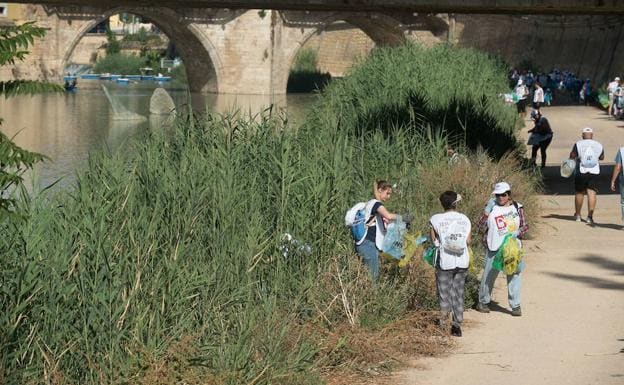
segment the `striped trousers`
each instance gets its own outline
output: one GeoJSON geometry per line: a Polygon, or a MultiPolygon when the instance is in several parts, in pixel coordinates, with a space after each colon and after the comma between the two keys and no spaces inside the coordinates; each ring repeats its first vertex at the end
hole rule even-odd
{"type": "Polygon", "coordinates": [[[460,326],[463,320],[464,304],[464,290],[467,273],[467,269],[442,270],[438,268],[436,270],[436,282],[439,304],[441,312],[448,316],[448,313],[452,313],[452,321],[454,326],[460,326]]]}

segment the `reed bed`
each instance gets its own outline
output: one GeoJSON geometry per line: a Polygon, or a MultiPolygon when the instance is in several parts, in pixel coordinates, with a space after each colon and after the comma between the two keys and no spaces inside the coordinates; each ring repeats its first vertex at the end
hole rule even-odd
{"type": "MultiPolygon", "coordinates": [[[[354,132],[364,132],[373,130],[388,130],[394,127],[416,122],[419,126],[428,126],[446,136],[452,146],[466,146],[473,150],[483,147],[492,157],[499,158],[512,149],[520,149],[514,135],[519,123],[514,107],[503,104],[501,94],[508,91],[506,66],[499,58],[476,50],[443,45],[428,48],[412,43],[407,43],[399,47],[375,49],[367,59],[352,69],[342,81],[330,84],[325,96],[316,108],[314,116],[323,117],[330,115],[339,117],[339,123],[354,132]],[[498,140],[490,140],[494,134],[498,140]]],[[[319,124],[312,118],[308,123],[314,125],[319,124]]]]}
{"type": "MultiPolygon", "coordinates": [[[[385,178],[398,184],[388,209],[416,214],[413,231],[426,232],[428,216],[439,211],[437,196],[446,189],[455,189],[465,197],[464,211],[475,218],[488,196],[491,183],[501,178],[511,182],[521,201],[530,202],[536,180],[520,170],[512,156],[494,163],[485,152],[465,155],[459,163],[448,161],[444,131],[415,120],[354,132],[353,111],[320,114],[326,106],[322,99],[303,125],[295,128],[269,110],[256,117],[234,115],[181,116],[174,131],[151,133],[114,154],[93,154],[84,170],[78,173],[75,188],[20,201],[31,218],[25,222],[2,222],[0,281],[0,384],[303,384],[340,383],[335,374],[360,377],[373,367],[382,372],[409,354],[431,354],[449,347],[427,320],[436,302],[431,270],[417,256],[405,270],[387,263],[379,283],[374,288],[353,252],[352,242],[343,222],[344,212],[357,201],[370,199],[373,179],[385,178]],[[285,232],[309,247],[310,252],[284,240],[285,232]],[[418,347],[398,342],[406,338],[418,347]]],[[[331,91],[326,98],[344,98],[344,92],[331,91]]]]}

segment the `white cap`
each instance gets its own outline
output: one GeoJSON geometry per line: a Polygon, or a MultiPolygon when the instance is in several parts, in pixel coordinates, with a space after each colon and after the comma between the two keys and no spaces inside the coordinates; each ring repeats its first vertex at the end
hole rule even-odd
{"type": "Polygon", "coordinates": [[[616,81],[620,81],[620,78],[619,77],[615,77],[614,81],[615,80],[616,81]]]}
{"type": "Polygon", "coordinates": [[[517,84],[518,86],[523,84],[523,83],[522,79],[519,79],[517,84]]]}
{"type": "Polygon", "coordinates": [[[586,127],[582,129],[582,133],[593,133],[593,129],[590,127],[586,127]]]}
{"type": "Polygon", "coordinates": [[[494,189],[492,192],[492,194],[502,194],[506,192],[511,191],[511,186],[506,182],[500,182],[495,184],[494,189]]]}

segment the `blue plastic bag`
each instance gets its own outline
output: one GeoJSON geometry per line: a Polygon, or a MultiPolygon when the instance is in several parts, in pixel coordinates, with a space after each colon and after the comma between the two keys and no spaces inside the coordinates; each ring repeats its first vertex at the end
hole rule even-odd
{"type": "Polygon", "coordinates": [[[404,236],[407,231],[406,225],[399,214],[394,222],[388,225],[387,229],[382,245],[382,251],[387,254],[396,259],[402,259],[404,240],[404,236]]]}

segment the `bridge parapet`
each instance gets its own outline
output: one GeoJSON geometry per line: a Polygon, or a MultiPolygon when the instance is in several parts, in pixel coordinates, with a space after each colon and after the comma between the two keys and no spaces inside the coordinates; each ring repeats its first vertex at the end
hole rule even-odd
{"type": "MultiPolygon", "coordinates": [[[[198,8],[260,9],[360,12],[391,12],[448,13],[473,13],[484,14],[488,13],[507,14],[552,14],[556,15],[573,14],[600,14],[605,15],[624,14],[624,2],[617,0],[608,1],[592,0],[449,0],[442,1],[438,0],[148,0],[108,0],[106,5],[115,6],[162,6],[176,9],[181,7],[198,8]]],[[[91,6],[101,4],[101,0],[16,0],[12,2],[60,5],[70,5],[91,6]]]]}

